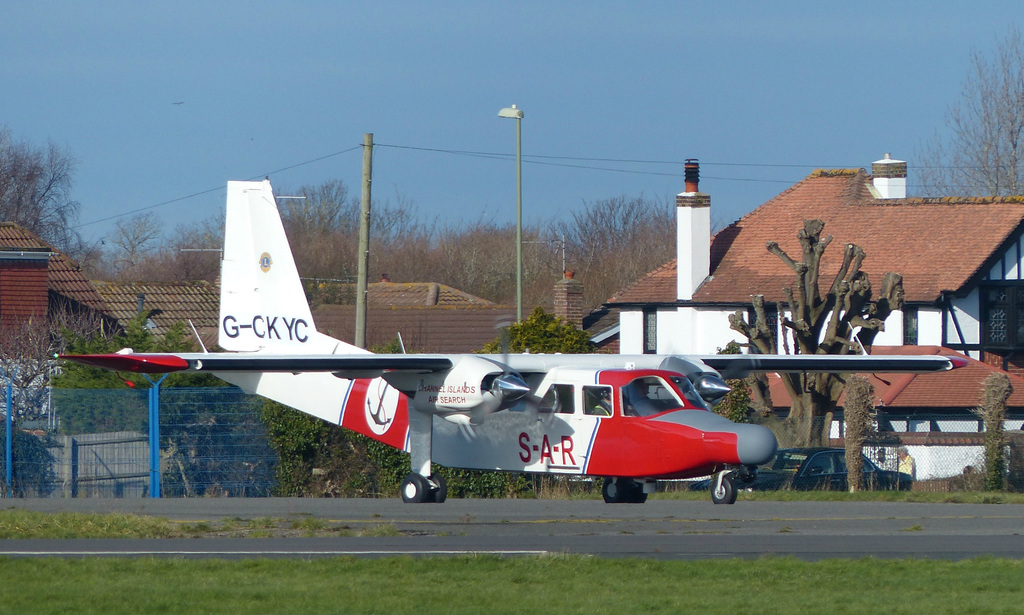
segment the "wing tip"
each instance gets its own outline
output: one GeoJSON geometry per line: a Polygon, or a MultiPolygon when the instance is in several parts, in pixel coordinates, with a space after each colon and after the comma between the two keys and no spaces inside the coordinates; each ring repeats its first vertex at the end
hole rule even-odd
{"type": "Polygon", "coordinates": [[[166,373],[185,370],[190,367],[189,362],[180,356],[171,354],[131,354],[108,353],[104,354],[68,355],[58,355],[59,359],[113,371],[121,371],[141,373],[166,373]]]}

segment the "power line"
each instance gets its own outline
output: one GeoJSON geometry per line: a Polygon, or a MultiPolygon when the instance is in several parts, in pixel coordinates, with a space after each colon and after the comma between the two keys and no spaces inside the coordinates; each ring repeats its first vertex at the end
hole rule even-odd
{"type": "MultiPolygon", "coordinates": [[[[92,225],[120,218],[200,196],[224,190],[224,185],[161,202],[114,215],[80,224],[73,228],[77,230],[92,225]]],[[[362,148],[362,143],[353,147],[316,158],[259,174],[247,180],[253,181],[263,177],[312,164],[362,148]]]]}

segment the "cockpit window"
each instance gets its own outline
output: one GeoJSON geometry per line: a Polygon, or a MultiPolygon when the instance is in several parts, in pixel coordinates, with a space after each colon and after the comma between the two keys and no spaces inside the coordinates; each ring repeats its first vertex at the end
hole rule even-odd
{"type": "Polygon", "coordinates": [[[687,378],[683,376],[674,376],[670,378],[683,394],[686,399],[693,405],[701,409],[710,410],[709,406],[697,392],[691,381],[687,378]]]}
{"type": "Polygon", "coordinates": [[[673,388],[669,386],[660,378],[653,376],[648,376],[635,379],[622,388],[623,402],[623,412],[625,416],[635,416],[644,417],[679,408],[684,406],[683,402],[678,397],[673,388]]]}

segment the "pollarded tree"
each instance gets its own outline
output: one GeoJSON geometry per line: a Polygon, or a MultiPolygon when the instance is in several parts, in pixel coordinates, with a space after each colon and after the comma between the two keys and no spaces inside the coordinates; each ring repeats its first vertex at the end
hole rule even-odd
{"type": "MultiPolygon", "coordinates": [[[[807,220],[797,235],[802,248],[802,261],[794,260],[774,242],[768,242],[767,249],[793,270],[796,276],[795,286],[783,288],[787,306],[779,308],[784,346],[789,352],[788,337],[792,336],[793,354],[827,354],[836,355],[869,353],[878,332],[884,330],[884,322],[891,312],[902,307],[903,298],[902,275],[895,273],[885,273],[877,300],[872,298],[873,290],[867,274],[860,269],[866,254],[858,245],[846,244],[842,265],[823,295],[819,283],[821,258],[833,237],[820,238],[825,225],[821,220],[807,220]]],[[[846,380],[846,375],[831,373],[812,374],[792,373],[780,375],[792,401],[789,416],[783,421],[779,435],[784,445],[801,446],[819,446],[827,442],[829,424],[846,380]]],[[[747,337],[752,351],[767,354],[778,354],[775,337],[768,324],[764,295],[752,296],[756,318],[753,323],[746,323],[742,309],[730,316],[730,327],[747,337]]]]}

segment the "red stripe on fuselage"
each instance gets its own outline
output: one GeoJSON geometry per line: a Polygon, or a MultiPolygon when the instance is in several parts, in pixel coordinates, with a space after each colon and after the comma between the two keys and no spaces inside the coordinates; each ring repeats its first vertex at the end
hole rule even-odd
{"type": "Polygon", "coordinates": [[[614,416],[603,419],[598,426],[586,471],[589,475],[658,478],[682,478],[706,475],[722,465],[739,463],[736,448],[737,434],[720,432],[706,432],[690,427],[643,418],[614,416]]]}
{"type": "MultiPolygon", "coordinates": [[[[738,464],[737,434],[727,432],[707,432],[682,424],[651,420],[675,410],[648,417],[623,416],[621,389],[635,378],[650,375],[660,376],[668,383],[670,374],[657,370],[604,370],[598,377],[599,383],[613,386],[616,392],[614,396],[614,416],[601,419],[596,431],[585,472],[591,475],[642,478],[686,478],[706,475],[727,464],[738,464]]],[[[684,401],[684,406],[677,409],[701,411],[684,401]]]]}
{"type": "Polygon", "coordinates": [[[342,413],[342,426],[401,450],[405,448],[408,429],[408,404],[406,396],[390,388],[390,394],[385,394],[384,383],[379,379],[358,379],[354,380],[342,413]],[[393,406],[386,403],[389,397],[397,397],[393,406]],[[374,395],[368,395],[369,387],[375,387],[374,395]],[[382,405],[381,399],[386,400],[382,405]]]}

